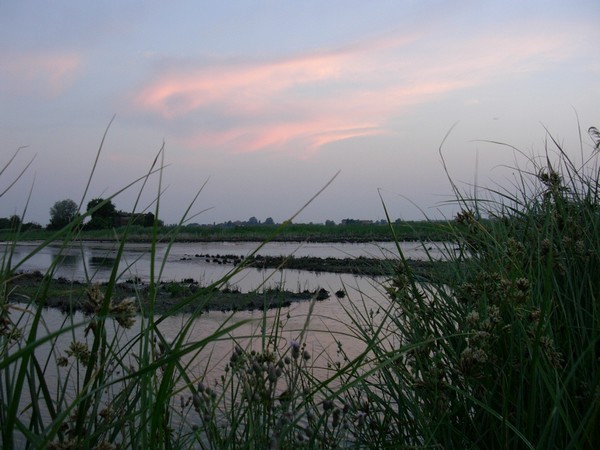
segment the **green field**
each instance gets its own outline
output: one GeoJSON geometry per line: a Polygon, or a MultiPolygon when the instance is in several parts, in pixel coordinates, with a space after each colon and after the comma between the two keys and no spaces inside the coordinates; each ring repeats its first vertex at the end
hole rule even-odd
{"type": "MultiPolygon", "coordinates": [[[[282,241],[317,242],[356,242],[393,241],[394,237],[388,224],[353,224],[343,225],[303,224],[287,223],[279,225],[213,226],[214,225],[176,227],[172,226],[159,227],[157,231],[159,240],[167,240],[174,236],[176,241],[204,242],[215,241],[244,241],[263,242],[267,240],[282,241]]],[[[446,221],[433,222],[427,221],[412,221],[391,224],[399,241],[444,241],[451,238],[451,229],[446,221]]],[[[127,227],[114,229],[81,231],[74,237],[81,240],[114,240],[116,235],[123,235],[127,227]]],[[[127,238],[129,242],[151,242],[155,230],[135,225],[127,229],[127,238]]],[[[45,240],[55,232],[43,230],[31,230],[19,233],[19,240],[45,240]]],[[[15,237],[15,232],[10,230],[0,230],[0,240],[9,241],[15,237]]]]}

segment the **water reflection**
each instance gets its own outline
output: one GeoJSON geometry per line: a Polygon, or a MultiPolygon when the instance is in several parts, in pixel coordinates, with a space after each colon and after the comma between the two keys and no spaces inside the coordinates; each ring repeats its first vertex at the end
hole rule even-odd
{"type": "MultiPolygon", "coordinates": [[[[214,263],[208,255],[233,255],[239,258],[246,256],[255,250],[258,244],[253,242],[212,242],[208,243],[175,243],[172,247],[162,244],[157,244],[155,261],[151,260],[150,245],[146,243],[127,244],[118,262],[121,279],[138,278],[145,282],[149,281],[150,268],[153,263],[162,281],[177,281],[191,278],[203,285],[208,285],[221,279],[235,269],[232,265],[214,263]]],[[[77,242],[71,247],[47,246],[27,260],[19,269],[26,271],[37,271],[45,272],[57,257],[60,263],[53,276],[83,281],[91,277],[100,283],[109,279],[113,265],[117,263],[116,256],[117,245],[113,242],[77,242]]],[[[245,269],[228,281],[228,285],[245,292],[261,287],[285,287],[290,290],[313,290],[323,287],[333,291],[340,289],[340,279],[348,280],[348,276],[344,275],[296,270],[245,269]]],[[[394,243],[363,243],[359,244],[341,243],[287,243],[271,242],[259,250],[262,255],[275,256],[287,255],[343,258],[364,256],[372,258],[394,258],[397,253],[394,243]]],[[[429,243],[427,249],[417,243],[401,243],[402,250],[407,258],[418,259],[440,256],[443,252],[443,244],[429,243]]],[[[28,256],[38,243],[18,243],[15,249],[15,263],[28,256]]]]}
{"type": "Polygon", "coordinates": [[[59,266],[70,268],[75,268],[80,265],[81,257],[78,253],[71,253],[67,254],[55,253],[52,259],[59,266]]]}
{"type": "MultiPolygon", "coordinates": [[[[182,330],[186,330],[186,342],[198,342],[218,332],[221,328],[237,323],[246,322],[227,335],[229,338],[214,340],[209,346],[186,361],[198,370],[188,374],[199,379],[209,372],[211,379],[218,379],[223,373],[224,363],[235,343],[251,349],[260,350],[263,326],[267,332],[274,330],[282,336],[282,345],[287,345],[302,333],[308,348],[315,357],[318,367],[326,366],[326,362],[335,356],[335,351],[341,344],[349,357],[357,356],[362,350],[362,346],[356,346],[360,342],[351,334],[349,326],[356,317],[350,318],[352,302],[366,312],[378,310],[382,304],[387,302],[381,285],[371,282],[369,291],[350,285],[346,287],[349,296],[339,299],[332,295],[329,299],[312,303],[308,301],[294,303],[278,312],[272,309],[264,313],[260,310],[235,312],[209,311],[197,316],[182,314],[162,317],[157,322],[158,328],[167,341],[173,342],[181,336],[182,330]],[[223,359],[214,357],[220,354],[223,359]],[[185,327],[190,321],[192,326],[185,327]]],[[[55,338],[53,348],[50,343],[41,345],[36,351],[40,360],[49,357],[51,350],[62,354],[72,341],[91,342],[92,336],[82,324],[89,320],[80,311],[69,315],[55,308],[44,308],[40,322],[45,335],[72,325],[80,325],[71,331],[66,331],[55,338]]],[[[127,331],[111,320],[107,320],[107,338],[110,342],[116,336],[121,346],[128,347],[142,335],[142,324],[148,320],[138,316],[134,326],[127,331]]],[[[31,305],[17,304],[11,310],[24,332],[28,333],[34,314],[31,305]]]]}
{"type": "Polygon", "coordinates": [[[110,269],[114,266],[117,261],[116,258],[105,256],[92,256],[88,259],[88,263],[91,269],[110,269]]]}
{"type": "MultiPolygon", "coordinates": [[[[341,299],[334,298],[315,303],[313,308],[309,302],[296,303],[282,310],[279,316],[276,311],[268,311],[265,316],[261,311],[242,311],[234,314],[212,311],[196,317],[184,314],[166,317],[155,322],[167,342],[174,342],[185,333],[185,342],[189,344],[209,338],[223,328],[232,324],[246,322],[222,338],[210,340],[197,350],[182,357],[181,366],[186,368],[186,375],[192,384],[202,381],[211,385],[225,374],[225,368],[232,350],[236,346],[260,352],[263,344],[263,329],[269,336],[273,331],[281,336],[279,348],[283,350],[294,340],[302,339],[311,355],[312,375],[323,380],[332,376],[337,362],[344,363],[338,349],[342,349],[347,357],[352,359],[365,349],[365,343],[353,336],[349,326],[352,322],[347,311],[348,302],[359,301],[365,311],[379,309],[378,301],[349,287],[349,298],[341,299]]],[[[50,370],[45,370],[44,377],[51,393],[60,392],[67,397],[73,397],[80,387],[76,386],[78,378],[69,372],[78,370],[82,380],[86,367],[61,367],[53,365],[55,359],[65,355],[72,342],[81,342],[91,346],[92,334],[87,332],[84,323],[88,320],[80,312],[68,316],[56,309],[44,309],[41,319],[41,330],[45,336],[57,330],[64,330],[56,338],[36,348],[36,358],[40,361],[50,361],[50,370]],[[64,383],[68,377],[70,382],[64,383]]],[[[145,334],[142,324],[145,319],[138,317],[134,326],[128,330],[124,330],[111,320],[107,320],[107,340],[115,345],[111,352],[115,358],[122,358],[123,367],[137,367],[138,360],[135,355],[141,346],[140,341],[145,334]]],[[[34,315],[30,305],[20,304],[13,311],[13,319],[18,320],[15,315],[20,314],[22,319],[19,324],[28,334],[34,315]]],[[[123,385],[118,381],[105,393],[107,398],[116,394],[123,385]]],[[[30,402],[29,392],[25,388],[21,398],[24,407],[30,402]]],[[[44,422],[48,423],[52,419],[46,410],[40,410],[39,414],[44,422]]],[[[119,369],[109,375],[109,379],[118,380],[124,375],[119,369]]],[[[181,377],[177,382],[183,393],[187,393],[186,383],[181,377]]],[[[176,417],[173,425],[179,425],[176,417]]],[[[336,388],[335,382],[330,387],[336,388]]]]}

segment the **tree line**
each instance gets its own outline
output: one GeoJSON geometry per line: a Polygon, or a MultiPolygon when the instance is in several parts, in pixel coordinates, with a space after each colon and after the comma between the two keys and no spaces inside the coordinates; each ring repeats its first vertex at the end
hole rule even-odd
{"type": "MultiPolygon", "coordinates": [[[[155,216],[152,212],[142,213],[131,213],[117,210],[115,206],[110,199],[94,198],[87,203],[86,212],[90,219],[86,221],[80,227],[85,230],[92,230],[116,228],[127,225],[130,222],[145,227],[150,227],[154,225],[155,220],[155,216]]],[[[47,230],[58,230],[66,226],[79,218],[82,214],[77,203],[70,199],[64,199],[54,203],[50,209],[50,220],[46,227],[47,230]]],[[[22,223],[21,219],[18,215],[14,215],[8,218],[0,218],[0,229],[11,229],[15,230],[19,228],[22,230],[39,229],[44,228],[39,224],[34,222],[22,223]]],[[[159,220],[157,225],[162,226],[163,222],[159,220]]]]}
{"type": "MultiPolygon", "coordinates": [[[[117,210],[115,206],[110,199],[94,198],[87,203],[86,212],[91,219],[83,224],[83,230],[92,230],[116,228],[127,225],[130,222],[145,227],[150,227],[154,225],[155,221],[155,216],[152,212],[142,213],[131,213],[117,210]]],[[[56,202],[50,209],[50,221],[46,229],[53,230],[60,229],[79,217],[80,213],[78,205],[72,199],[67,199],[56,202]]],[[[162,221],[158,221],[158,225],[163,226],[162,221]]]]}
{"type": "MultiPolygon", "coordinates": [[[[87,202],[86,213],[89,217],[80,227],[84,230],[94,230],[116,228],[126,225],[130,222],[143,227],[150,227],[154,225],[155,216],[152,212],[142,213],[131,213],[118,210],[110,199],[95,198],[87,202]]],[[[82,215],[78,204],[69,198],[54,203],[50,209],[50,220],[45,229],[50,230],[59,230],[75,220],[82,215]]],[[[262,221],[253,216],[246,220],[229,221],[210,225],[203,225],[196,223],[188,224],[187,228],[215,226],[226,228],[244,226],[256,226],[261,225],[272,226],[277,224],[270,216],[262,221]]],[[[15,230],[19,228],[24,231],[45,228],[39,224],[34,222],[22,223],[19,215],[13,215],[7,218],[0,218],[0,230],[11,229],[15,230]]],[[[340,221],[340,225],[385,225],[388,221],[382,220],[377,221],[346,218],[340,221]]],[[[332,220],[325,220],[325,226],[337,226],[336,222],[332,220]]],[[[159,219],[158,226],[164,226],[163,222],[159,219]]],[[[397,219],[394,223],[401,223],[402,219],[397,219]]]]}

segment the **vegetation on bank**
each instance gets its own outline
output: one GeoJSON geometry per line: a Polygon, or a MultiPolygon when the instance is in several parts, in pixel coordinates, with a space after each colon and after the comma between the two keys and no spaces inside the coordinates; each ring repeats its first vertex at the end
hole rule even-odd
{"type": "MultiPolygon", "coordinates": [[[[397,269],[398,261],[391,259],[381,259],[364,257],[348,258],[323,258],[306,256],[302,257],[286,256],[274,256],[254,255],[246,258],[245,266],[266,269],[285,269],[306,270],[316,272],[347,273],[364,276],[375,277],[392,276],[397,269]]],[[[410,266],[415,276],[422,281],[441,280],[448,273],[448,263],[444,261],[424,260],[407,260],[406,264],[410,266]]]]}
{"type": "MultiPolygon", "coordinates": [[[[208,288],[199,285],[198,281],[192,279],[161,281],[158,285],[155,295],[154,312],[164,313],[170,310],[181,300],[193,295],[197,300],[177,312],[182,313],[192,313],[199,303],[206,310],[230,311],[251,310],[262,308],[286,307],[295,302],[327,299],[331,297],[330,293],[322,288],[312,291],[295,292],[283,289],[269,289],[258,291],[242,292],[235,288],[226,287],[219,289],[215,287],[208,288]]],[[[65,312],[84,311],[90,288],[89,284],[62,278],[52,278],[48,281],[41,272],[15,274],[6,285],[8,292],[7,300],[13,302],[21,302],[25,299],[34,299],[38,297],[40,288],[45,287],[44,306],[58,308],[65,312]]],[[[277,257],[255,255],[245,259],[244,266],[265,269],[293,269],[317,272],[350,273],[356,275],[372,277],[391,277],[397,269],[397,261],[361,257],[357,258],[277,257]]],[[[127,279],[111,287],[113,300],[118,303],[129,297],[135,296],[141,304],[140,311],[148,310],[150,285],[138,279],[127,279]]],[[[443,261],[428,261],[408,260],[407,262],[415,276],[422,281],[440,282],[450,276],[450,268],[448,263],[443,261]]],[[[236,256],[222,256],[218,260],[219,264],[235,264],[236,256]]],[[[346,297],[342,285],[336,293],[337,298],[346,297]]],[[[108,287],[108,283],[99,283],[98,288],[102,294],[108,287]]]]}
{"type": "MultiPolygon", "coordinates": [[[[354,324],[365,341],[371,343],[377,369],[350,391],[367,398],[373,427],[364,434],[374,447],[397,443],[400,447],[489,448],[596,448],[600,447],[600,327],[600,284],[596,281],[600,268],[600,173],[599,168],[600,134],[591,128],[593,144],[590,157],[582,147],[580,161],[574,162],[550,136],[553,147],[539,157],[530,157],[527,169],[519,169],[517,183],[505,191],[494,191],[486,201],[476,201],[455,191],[462,209],[455,221],[466,229],[461,242],[469,258],[454,258],[455,278],[445,287],[417,284],[408,264],[398,271],[388,291],[392,302],[384,304],[379,320],[358,319],[354,324]],[[495,220],[480,221],[481,213],[495,220]]],[[[359,315],[360,307],[348,306],[359,315]]]]}
{"type": "MultiPolygon", "coordinates": [[[[234,288],[224,287],[220,289],[216,287],[207,288],[199,285],[197,281],[189,279],[180,281],[161,281],[156,288],[153,308],[155,313],[165,314],[174,309],[180,314],[194,314],[200,304],[204,311],[220,311],[224,312],[287,307],[296,302],[315,300],[320,301],[328,299],[333,295],[323,288],[312,291],[307,290],[296,292],[280,289],[266,289],[244,293],[234,288]],[[187,303],[184,308],[177,308],[178,303],[193,296],[196,301],[187,303]]],[[[16,303],[22,303],[24,299],[38,299],[40,289],[45,289],[43,307],[57,308],[68,314],[76,312],[88,312],[90,295],[104,295],[109,287],[108,283],[89,284],[62,278],[47,280],[41,273],[18,274],[9,281],[6,286],[9,292],[7,300],[16,303]]],[[[139,309],[142,313],[149,309],[151,300],[150,295],[151,285],[137,280],[130,279],[118,283],[112,287],[111,297],[113,305],[118,309],[123,309],[121,305],[135,299],[135,305],[129,305],[136,313],[139,309]]],[[[340,289],[336,295],[342,298],[345,294],[340,289]]]]}
{"type": "MultiPolygon", "coordinates": [[[[154,239],[161,241],[168,241],[173,238],[179,242],[213,242],[224,241],[235,242],[246,241],[259,243],[268,240],[298,242],[390,242],[392,238],[388,224],[366,223],[338,224],[334,225],[289,223],[282,227],[278,233],[274,235],[277,225],[258,224],[254,225],[214,225],[162,226],[157,229],[136,225],[102,229],[83,229],[76,237],[80,240],[114,240],[116,236],[122,237],[126,233],[129,242],[150,242],[154,239]]],[[[395,234],[400,241],[445,241],[452,238],[452,230],[446,221],[398,221],[393,224],[395,234]]],[[[45,240],[51,236],[53,232],[39,228],[20,231],[17,238],[22,241],[33,240],[45,240]]],[[[15,238],[15,229],[0,229],[0,241],[9,241],[15,238]]]]}
{"type": "MultiPolygon", "coordinates": [[[[381,285],[383,296],[369,299],[364,293],[347,292],[338,305],[348,313],[344,331],[330,331],[337,348],[322,353],[310,332],[316,302],[312,303],[302,328],[288,328],[288,309],[261,310],[253,335],[234,337],[234,332],[249,321],[237,320],[235,313],[206,337],[190,339],[190,330],[204,309],[203,291],[186,293],[164,312],[156,308],[161,299],[160,264],[152,267],[146,302],[136,293],[127,302],[117,301],[118,259],[109,282],[101,290],[89,285],[83,322],[66,315],[61,330],[45,330],[42,311],[52,287],[52,266],[36,290],[16,306],[8,302],[20,267],[11,263],[11,246],[6,247],[0,272],[0,419],[2,448],[321,448],[600,448],[600,384],[600,284],[596,281],[600,270],[600,133],[591,128],[592,149],[583,146],[577,163],[556,142],[539,157],[529,157],[526,168],[516,168],[516,184],[506,191],[494,190],[485,201],[474,200],[454,189],[461,212],[449,226],[450,241],[464,251],[449,252],[449,278],[422,283],[398,247],[398,260],[391,278],[381,285]],[[230,342],[231,352],[222,360],[219,374],[198,370],[193,361],[212,354],[216,341],[230,342]],[[192,305],[175,337],[165,338],[160,323],[192,305]],[[341,339],[352,338],[353,345],[346,347],[341,339]]],[[[79,238],[81,217],[40,245],[79,238]]],[[[155,248],[159,231],[156,221],[150,247],[155,248]]],[[[131,228],[125,228],[121,236],[121,253],[131,228]]],[[[223,289],[229,276],[209,288],[223,289]]],[[[387,231],[398,242],[393,225],[387,231]]],[[[245,263],[236,266],[232,273],[243,270],[245,263]]]]}

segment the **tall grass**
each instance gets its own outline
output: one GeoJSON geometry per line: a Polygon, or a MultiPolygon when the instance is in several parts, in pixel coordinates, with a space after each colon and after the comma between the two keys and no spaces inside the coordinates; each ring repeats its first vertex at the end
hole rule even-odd
{"type": "Polygon", "coordinates": [[[354,306],[355,328],[362,339],[371,344],[372,362],[379,369],[358,383],[355,397],[371,422],[360,438],[378,447],[475,448],[600,448],[600,282],[600,194],[597,131],[590,129],[593,142],[590,156],[576,164],[553,138],[541,158],[528,157],[528,168],[518,169],[517,183],[509,191],[494,190],[484,202],[454,191],[463,210],[455,217],[455,240],[463,251],[449,251],[455,271],[442,283],[419,283],[402,257],[387,292],[391,302],[383,302],[377,323],[354,306]]]}
{"type": "MultiPolygon", "coordinates": [[[[200,190],[178,224],[159,236],[158,219],[150,231],[150,280],[146,295],[140,290],[132,297],[117,302],[114,289],[126,272],[119,271],[125,245],[135,225],[130,224],[113,236],[118,248],[109,280],[101,289],[94,281],[93,273],[87,274],[89,287],[83,313],[66,315],[60,327],[52,329],[45,322],[44,309],[51,281],[61,255],[55,257],[35,295],[28,297],[20,295],[20,303],[10,303],[9,299],[19,295],[20,269],[26,261],[49,245],[59,243],[63,250],[76,245],[84,220],[124,190],[139,186],[139,196],[133,208],[136,212],[143,191],[152,177],[159,177],[154,216],[159,216],[163,152],[161,148],[146,174],[108,198],[94,209],[81,214],[70,224],[48,236],[23,258],[13,262],[14,248],[23,235],[16,229],[6,244],[0,272],[0,423],[2,448],[50,448],[57,449],[102,448],[265,448],[275,445],[294,446],[296,442],[314,443],[324,438],[319,434],[306,434],[308,421],[320,420],[319,406],[328,387],[312,375],[311,356],[303,341],[304,331],[299,329],[295,340],[286,343],[281,337],[281,309],[269,316],[267,301],[260,320],[260,335],[234,336],[234,332],[249,322],[230,316],[214,331],[201,338],[191,338],[191,333],[211,296],[243,268],[241,263],[220,280],[181,300],[164,313],[157,313],[158,288],[171,246],[186,220],[200,190]],[[232,353],[221,380],[196,369],[194,361],[211,358],[214,344],[221,340],[231,342],[232,353]],[[180,318],[180,328],[174,337],[166,338],[161,331],[161,324],[175,315],[180,318]],[[168,244],[164,257],[156,264],[156,245],[168,244]]],[[[270,230],[270,239],[282,231],[287,223],[270,230]]],[[[332,415],[333,403],[326,403],[325,415],[332,415]]],[[[83,206],[90,182],[80,201],[83,206]]],[[[7,163],[2,172],[13,162],[14,158],[7,163]]],[[[94,167],[101,152],[101,143],[94,167]]]]}
{"type": "MultiPolygon", "coordinates": [[[[394,276],[381,286],[381,297],[368,299],[349,289],[339,307],[347,311],[345,331],[331,332],[337,348],[335,353],[315,352],[310,331],[315,315],[312,302],[303,326],[290,329],[287,309],[263,310],[252,323],[252,332],[240,335],[241,322],[232,314],[215,330],[198,339],[191,336],[213,287],[226,284],[242,265],[215,284],[181,300],[166,313],[157,314],[158,287],[168,257],[150,267],[149,302],[141,302],[141,292],[118,303],[113,294],[121,274],[118,266],[133,223],[114,237],[119,249],[108,284],[100,290],[90,274],[85,314],[66,315],[59,329],[49,329],[44,322],[44,304],[55,265],[51,266],[36,295],[17,304],[7,302],[19,290],[20,264],[12,261],[12,248],[20,238],[18,229],[4,251],[0,275],[0,417],[2,448],[214,448],[599,448],[600,434],[596,425],[600,418],[600,317],[598,309],[600,261],[598,135],[592,132],[591,156],[576,164],[554,140],[541,157],[530,157],[510,191],[492,190],[486,202],[454,191],[462,210],[447,227],[453,238],[448,250],[449,266],[443,278],[424,280],[413,274],[398,245],[399,258],[394,276]],[[182,323],[174,337],[165,337],[160,325],[174,315],[182,323]],[[221,366],[222,372],[197,369],[196,361],[208,359],[221,366]],[[215,343],[225,341],[229,354],[214,354],[215,343]],[[196,307],[192,314],[180,314],[191,305],[196,307]]],[[[41,243],[31,254],[54,242],[72,245],[91,210],[41,243]]],[[[190,208],[166,237],[155,223],[149,245],[154,256],[158,242],[172,244],[188,217],[190,208]]],[[[162,175],[162,149],[146,174],[138,180],[141,194],[150,179],[162,175]]],[[[272,229],[269,240],[283,231],[287,224],[272,229]]],[[[155,217],[159,217],[160,195],[156,194],[155,217]]],[[[390,224],[389,233],[397,240],[397,228],[390,224]]]]}
{"type": "MultiPolygon", "coordinates": [[[[185,337],[202,309],[201,292],[172,308],[167,314],[159,315],[153,311],[165,256],[160,267],[155,267],[152,257],[149,307],[143,307],[139,297],[132,297],[119,302],[113,301],[114,288],[122,274],[117,271],[128,233],[128,228],[117,238],[118,252],[108,283],[102,293],[90,274],[88,280],[89,288],[84,317],[73,315],[66,317],[60,329],[48,329],[44,321],[44,307],[50,281],[61,255],[51,265],[36,295],[22,300],[19,304],[9,304],[9,297],[19,291],[20,268],[26,260],[51,243],[62,243],[63,250],[74,243],[81,224],[93,211],[89,211],[41,243],[27,256],[18,262],[12,262],[13,248],[20,238],[18,229],[4,251],[0,275],[0,423],[2,431],[2,448],[178,448],[192,438],[173,432],[175,399],[180,385],[193,383],[185,363],[211,342],[227,334],[244,322],[230,324],[226,321],[217,331],[202,339],[191,342],[185,337]],[[196,301],[196,313],[190,315],[173,341],[166,341],[158,326],[168,316],[177,314],[184,304],[196,301]],[[134,333],[126,333],[136,322],[140,322],[134,333]]],[[[156,174],[161,149],[147,174],[135,181],[141,185],[140,196],[150,177],[156,174]]],[[[152,239],[151,251],[154,256],[157,239],[152,239]]],[[[158,214],[159,196],[155,203],[158,214]]]]}

